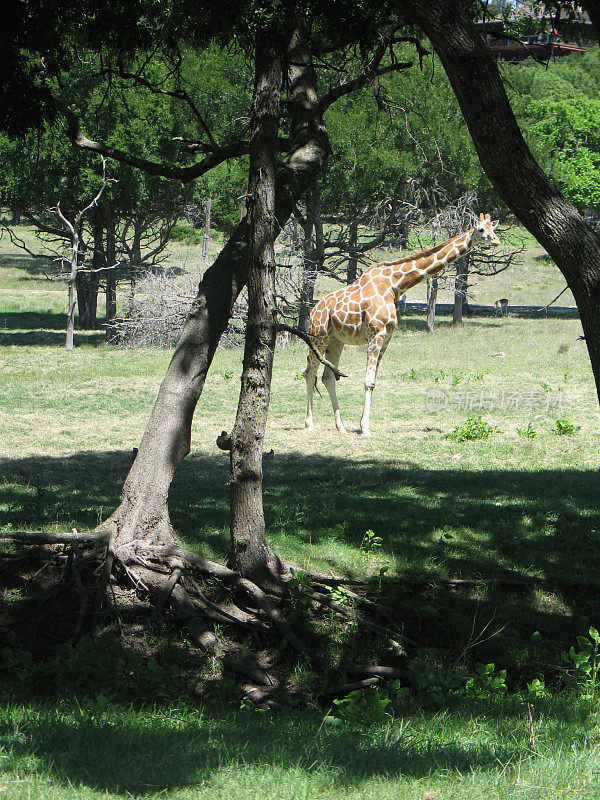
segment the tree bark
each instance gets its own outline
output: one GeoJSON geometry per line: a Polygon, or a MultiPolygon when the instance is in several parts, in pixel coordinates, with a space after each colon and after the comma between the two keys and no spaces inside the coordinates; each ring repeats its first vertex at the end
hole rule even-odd
{"type": "MultiPolygon", "coordinates": [[[[133,547],[142,551],[147,546],[176,545],[176,538],[169,520],[167,500],[172,478],[181,461],[190,451],[192,417],[220,338],[227,327],[233,305],[246,282],[248,265],[247,231],[248,221],[244,217],[218,257],[205,273],[199,285],[198,293],[163,381],[136,457],[124,484],[121,504],[106,524],[112,531],[111,547],[117,551],[121,543],[134,542],[133,547]]],[[[314,181],[324,164],[329,150],[328,137],[317,105],[316,76],[311,60],[308,35],[303,24],[298,24],[292,31],[288,48],[288,96],[291,115],[291,149],[277,171],[275,193],[275,211],[279,227],[283,227],[306,188],[314,181]]]]}
{"type": "Polygon", "coordinates": [[[320,213],[320,190],[316,183],[307,194],[306,206],[307,210],[306,217],[302,224],[304,235],[304,258],[300,296],[299,319],[298,327],[303,333],[308,333],[308,321],[314,301],[314,291],[319,270],[323,266],[324,256],[324,244],[323,225],[320,213]]]}
{"type": "Polygon", "coordinates": [[[589,15],[596,32],[596,36],[600,39],[600,4],[599,0],[585,0],[583,5],[588,14],[589,15]]]}
{"type": "Polygon", "coordinates": [[[457,261],[457,271],[455,279],[454,305],[453,310],[453,320],[452,324],[455,326],[461,326],[463,323],[463,312],[466,302],[468,278],[470,255],[468,254],[457,261]]]}
{"type": "Polygon", "coordinates": [[[599,398],[600,394],[600,242],[600,236],[589,227],[574,207],[566,201],[536,163],[524,140],[511,108],[499,74],[496,62],[462,5],[448,0],[395,0],[398,6],[410,21],[418,25],[429,38],[441,61],[452,85],[485,172],[506,204],[546,250],[564,275],[576,301],[580,314],[599,398]]]}
{"type": "Polygon", "coordinates": [[[275,267],[274,241],[279,231],[275,216],[276,149],[280,110],[281,72],[281,43],[277,30],[265,30],[257,34],[255,56],[255,79],[251,123],[248,196],[249,200],[249,226],[248,313],[241,385],[237,414],[231,437],[230,507],[231,515],[231,539],[230,566],[259,585],[280,583],[282,565],[266,542],[262,495],[262,456],[269,402],[276,334],[275,267]]]}
{"type": "Polygon", "coordinates": [[[433,333],[435,328],[435,318],[437,297],[438,285],[438,278],[436,277],[427,280],[427,313],[426,317],[427,333],[433,333]]]}

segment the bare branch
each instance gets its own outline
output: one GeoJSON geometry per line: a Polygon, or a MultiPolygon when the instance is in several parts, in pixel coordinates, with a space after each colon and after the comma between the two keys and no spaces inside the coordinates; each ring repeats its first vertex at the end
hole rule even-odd
{"type": "Polygon", "coordinates": [[[552,301],[545,306],[538,309],[539,312],[546,312],[550,306],[556,302],[569,288],[568,284],[552,301]]]}
{"type": "Polygon", "coordinates": [[[323,356],[319,352],[315,347],[310,338],[309,335],[298,329],[298,328],[281,323],[277,323],[276,328],[278,332],[288,332],[296,336],[306,343],[309,348],[322,364],[331,369],[336,379],[343,377],[348,377],[347,374],[343,373],[334,365],[323,356]]]}

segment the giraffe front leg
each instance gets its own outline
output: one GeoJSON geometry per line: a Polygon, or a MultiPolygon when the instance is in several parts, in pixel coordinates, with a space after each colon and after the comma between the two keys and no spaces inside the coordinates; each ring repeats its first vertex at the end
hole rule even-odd
{"type": "Polygon", "coordinates": [[[368,439],[371,435],[370,426],[370,416],[372,393],[375,386],[376,377],[379,364],[388,346],[393,330],[391,332],[385,329],[374,336],[368,343],[368,349],[367,368],[365,378],[365,399],[363,413],[360,424],[361,434],[368,439]]]}

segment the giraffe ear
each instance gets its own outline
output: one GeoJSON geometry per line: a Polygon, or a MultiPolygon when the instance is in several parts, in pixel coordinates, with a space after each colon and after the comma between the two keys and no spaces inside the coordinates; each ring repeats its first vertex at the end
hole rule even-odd
{"type": "Polygon", "coordinates": [[[496,220],[491,223],[491,225],[492,229],[496,229],[499,223],[499,220],[496,220]]]}

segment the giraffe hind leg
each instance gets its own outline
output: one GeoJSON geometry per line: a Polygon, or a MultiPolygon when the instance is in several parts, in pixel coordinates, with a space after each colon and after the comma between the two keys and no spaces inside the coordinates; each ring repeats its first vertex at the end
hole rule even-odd
{"type": "MultiPolygon", "coordinates": [[[[322,378],[322,381],[328,392],[333,407],[335,422],[337,430],[343,433],[347,432],[342,420],[336,393],[336,380],[332,371],[329,367],[325,367],[322,378]]],[[[336,338],[332,338],[329,343],[325,353],[327,359],[337,368],[339,364],[344,344],[336,338]]]]}
{"type": "MultiPolygon", "coordinates": [[[[313,411],[313,396],[317,380],[317,375],[320,362],[312,350],[309,350],[307,361],[307,366],[303,374],[306,382],[307,392],[307,410],[305,422],[305,429],[314,430],[313,411]]],[[[316,349],[321,353],[326,349],[327,342],[316,339],[312,341],[316,349]]]]}

